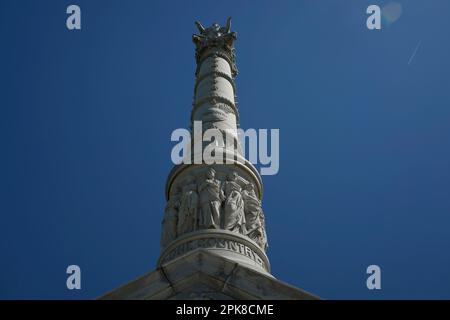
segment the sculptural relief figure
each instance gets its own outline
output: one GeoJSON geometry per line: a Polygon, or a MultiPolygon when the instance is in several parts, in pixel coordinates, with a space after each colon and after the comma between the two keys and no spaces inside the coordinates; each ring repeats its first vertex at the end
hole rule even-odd
{"type": "Polygon", "coordinates": [[[267,236],[266,231],[265,218],[263,210],[261,208],[260,215],[260,220],[259,218],[262,228],[262,230],[259,243],[261,247],[265,250],[267,250],[268,246],[267,236]]]}
{"type": "Polygon", "coordinates": [[[193,177],[192,176],[188,176],[182,189],[182,195],[180,203],[179,215],[178,222],[178,236],[186,233],[194,231],[196,229],[197,219],[198,195],[197,192],[197,186],[193,177]]]}
{"type": "Polygon", "coordinates": [[[238,176],[236,172],[232,172],[234,173],[229,174],[226,182],[225,183],[225,194],[226,198],[224,208],[224,229],[235,232],[238,232],[245,235],[246,233],[246,224],[244,210],[244,202],[241,195],[241,188],[237,180],[238,176]]]}
{"type": "Polygon", "coordinates": [[[199,227],[203,228],[210,229],[220,228],[220,212],[221,204],[225,197],[221,188],[220,181],[215,178],[215,170],[211,168],[206,173],[206,179],[199,187],[200,202],[201,208],[201,213],[199,221],[199,227]]]}
{"type": "Polygon", "coordinates": [[[174,187],[171,192],[169,199],[166,205],[165,210],[164,217],[162,223],[162,230],[161,239],[160,243],[163,248],[177,237],[178,212],[180,204],[179,188],[174,187]]]}
{"type": "Polygon", "coordinates": [[[256,195],[254,190],[254,186],[251,182],[245,185],[242,195],[244,202],[244,208],[246,219],[246,223],[247,233],[248,237],[257,243],[261,248],[266,249],[267,247],[267,240],[265,230],[265,224],[264,215],[261,206],[261,202],[256,195]]]}

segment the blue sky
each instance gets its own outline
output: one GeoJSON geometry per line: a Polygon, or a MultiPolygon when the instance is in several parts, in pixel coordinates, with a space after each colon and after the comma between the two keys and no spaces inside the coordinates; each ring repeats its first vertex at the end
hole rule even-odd
{"type": "Polygon", "coordinates": [[[268,253],[275,277],[328,299],[450,299],[450,41],[449,0],[395,1],[402,5],[402,15],[393,23],[384,20],[381,31],[369,31],[366,27],[366,7],[371,4],[385,5],[393,1],[171,1],[1,0],[0,5],[0,147],[0,241],[0,299],[90,299],[154,269],[159,253],[160,223],[165,203],[164,186],[170,167],[171,131],[188,126],[194,82],[195,60],[191,34],[196,31],[194,21],[200,19],[206,26],[233,16],[233,29],[237,31],[238,95],[242,128],[280,128],[280,172],[274,176],[264,176],[264,206],[270,247],[268,253]],[[66,7],[77,3],[82,9],[82,31],[72,32],[65,29],[66,7]],[[65,270],[72,263],[82,267],[82,291],[67,291],[65,270]],[[369,291],[366,287],[366,268],[375,263],[382,269],[382,291],[369,291]],[[420,41],[420,45],[411,63],[407,64],[420,41]]]}

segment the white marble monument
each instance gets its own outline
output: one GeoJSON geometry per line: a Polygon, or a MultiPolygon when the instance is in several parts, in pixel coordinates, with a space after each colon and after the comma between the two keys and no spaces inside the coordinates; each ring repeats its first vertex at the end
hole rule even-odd
{"type": "MultiPolygon", "coordinates": [[[[235,134],[234,143],[215,146],[223,152],[224,164],[182,164],[175,166],[169,174],[166,186],[167,203],[162,221],[161,253],[156,270],[147,274],[104,295],[99,299],[318,299],[315,296],[277,280],[271,274],[270,264],[266,252],[268,245],[264,215],[261,205],[263,188],[261,178],[255,167],[244,158],[238,138],[235,134]],[[240,161],[225,161],[232,159],[240,161]]],[[[196,49],[196,79],[191,117],[191,123],[202,120],[202,131],[213,128],[225,133],[227,129],[236,130],[239,125],[235,79],[237,73],[234,44],[236,33],[231,31],[231,18],[224,28],[215,23],[207,28],[196,22],[199,33],[192,36],[196,49]]]]}

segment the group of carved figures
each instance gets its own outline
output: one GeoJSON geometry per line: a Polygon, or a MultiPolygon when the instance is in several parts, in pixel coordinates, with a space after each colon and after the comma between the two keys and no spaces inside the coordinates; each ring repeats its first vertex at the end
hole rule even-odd
{"type": "Polygon", "coordinates": [[[215,170],[211,168],[206,171],[206,179],[198,183],[193,176],[187,176],[182,187],[173,187],[166,206],[162,229],[161,245],[164,247],[177,237],[187,233],[202,229],[222,229],[246,235],[266,251],[267,243],[264,215],[261,206],[261,202],[256,195],[253,183],[245,182],[243,189],[238,181],[239,177],[236,172],[231,172],[223,182],[215,178],[215,170]]]}

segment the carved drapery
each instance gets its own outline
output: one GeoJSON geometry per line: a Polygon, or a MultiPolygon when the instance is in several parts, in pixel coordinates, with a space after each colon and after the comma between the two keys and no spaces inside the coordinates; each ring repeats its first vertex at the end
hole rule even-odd
{"type": "Polygon", "coordinates": [[[221,229],[236,232],[248,237],[255,242],[263,249],[267,249],[267,242],[264,217],[260,201],[255,193],[253,184],[240,176],[237,171],[226,169],[218,175],[215,169],[207,168],[202,170],[198,169],[191,173],[177,185],[172,186],[172,192],[167,204],[163,221],[163,234],[161,243],[163,247],[183,234],[204,229],[221,229]]]}

